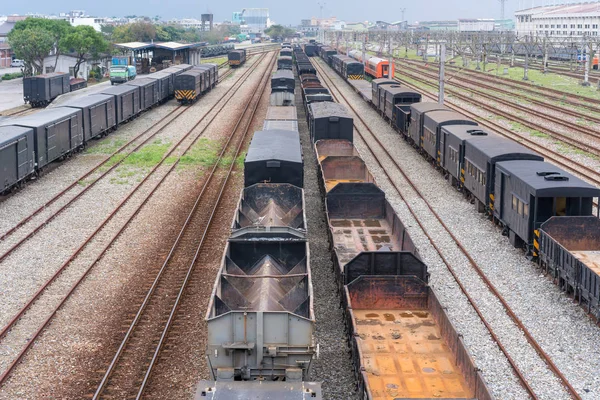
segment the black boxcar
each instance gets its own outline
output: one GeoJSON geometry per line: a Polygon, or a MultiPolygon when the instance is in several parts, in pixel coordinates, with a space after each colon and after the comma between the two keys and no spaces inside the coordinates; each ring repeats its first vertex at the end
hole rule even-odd
{"type": "Polygon", "coordinates": [[[282,48],[280,51],[279,55],[282,56],[287,56],[292,57],[292,49],[290,48],[282,48]]]}
{"type": "Polygon", "coordinates": [[[200,66],[194,66],[191,71],[200,71],[201,73],[201,88],[200,86],[201,93],[204,93],[208,91],[210,87],[210,72],[208,67],[200,66]]]}
{"type": "Polygon", "coordinates": [[[280,56],[277,61],[277,69],[279,70],[283,69],[288,70],[292,70],[293,66],[292,59],[292,57],[286,56],[280,56]]]}
{"type": "Polygon", "coordinates": [[[465,170],[465,176],[464,186],[478,201],[478,205],[479,211],[483,212],[487,206],[491,210],[493,210],[494,204],[496,163],[503,161],[518,160],[532,160],[543,161],[543,157],[512,140],[496,135],[490,135],[484,140],[471,140],[469,139],[465,141],[464,160],[460,168],[465,170]]]}
{"type": "Polygon", "coordinates": [[[493,133],[484,130],[477,126],[469,125],[451,125],[442,127],[440,135],[440,149],[442,153],[442,169],[448,172],[450,184],[460,187],[464,186],[465,172],[463,168],[465,149],[465,142],[467,139],[472,140],[483,140],[493,133]]]}
{"type": "Polygon", "coordinates": [[[469,119],[463,115],[454,111],[448,110],[443,110],[439,111],[432,111],[425,114],[423,120],[422,147],[429,156],[434,160],[435,160],[437,165],[441,165],[441,158],[440,137],[441,127],[449,125],[477,125],[477,123],[469,119]]]}
{"type": "Polygon", "coordinates": [[[272,75],[271,80],[271,88],[279,87],[280,88],[284,88],[291,93],[294,93],[295,89],[295,79],[293,74],[291,70],[278,70],[272,75]]]}
{"type": "Polygon", "coordinates": [[[233,50],[228,53],[228,62],[230,67],[237,67],[243,64],[246,60],[246,51],[245,49],[242,49],[238,50],[233,50]]]}
{"type": "Polygon", "coordinates": [[[317,55],[318,48],[316,44],[312,43],[310,43],[304,45],[304,50],[307,56],[310,57],[317,55]]]}
{"type": "Polygon", "coordinates": [[[209,63],[203,63],[205,64],[200,64],[195,67],[204,69],[208,71],[207,85],[207,89],[205,90],[209,90],[214,87],[215,87],[218,82],[218,66],[217,64],[209,63]]]}
{"type": "Polygon", "coordinates": [[[177,65],[173,65],[168,69],[174,68],[172,69],[177,70],[183,72],[190,70],[193,66],[189,64],[175,64],[177,65]]]}
{"type": "MultiPolygon", "coordinates": [[[[563,216],[559,217],[552,217],[542,224],[539,230],[539,237],[537,241],[539,245],[538,263],[557,281],[560,288],[567,292],[572,293],[579,301],[584,300],[588,306],[588,313],[593,311],[596,318],[600,317],[600,271],[598,267],[600,263],[600,219],[596,216],[576,216],[570,217],[563,216]]],[[[534,238],[534,256],[536,251],[534,238]]]]}
{"type": "Polygon", "coordinates": [[[108,131],[117,126],[115,110],[115,97],[109,95],[96,94],[69,99],[58,107],[68,107],[82,110],[82,121],[84,140],[86,142],[95,137],[108,131]]]}
{"type": "Polygon", "coordinates": [[[326,102],[333,102],[333,98],[329,92],[325,93],[311,93],[313,94],[305,93],[304,95],[305,101],[307,105],[315,103],[326,102]]]}
{"type": "Polygon", "coordinates": [[[126,85],[120,85],[105,89],[99,94],[111,95],[115,97],[116,111],[116,120],[118,125],[127,121],[140,113],[140,99],[139,101],[140,92],[138,87],[126,85]]]}
{"type": "Polygon", "coordinates": [[[48,104],[54,99],[60,95],[70,92],[70,75],[67,73],[55,72],[52,73],[23,78],[23,89],[24,101],[30,103],[34,107],[43,106],[48,104]]]}
{"type": "Polygon", "coordinates": [[[383,109],[384,116],[390,121],[394,121],[397,119],[396,114],[397,106],[402,107],[399,109],[405,110],[408,117],[410,109],[410,104],[421,102],[421,94],[411,89],[402,86],[390,85],[383,85],[382,88],[385,95],[385,103],[383,109]]]}
{"type": "Polygon", "coordinates": [[[189,103],[195,101],[202,92],[202,78],[204,74],[204,71],[197,69],[193,69],[180,74],[175,77],[174,86],[175,98],[182,103],[189,103]]]}
{"type": "Polygon", "coordinates": [[[556,166],[542,161],[521,160],[517,161],[504,161],[496,164],[496,175],[494,209],[494,216],[506,227],[511,244],[519,248],[524,242],[529,253],[534,253],[538,251],[537,232],[542,224],[554,216],[587,216],[592,215],[593,205],[593,198],[600,197],[600,190],[556,166]]]}
{"type": "Polygon", "coordinates": [[[143,111],[148,109],[152,107],[159,102],[160,98],[160,91],[159,84],[157,80],[145,77],[145,78],[138,79],[126,83],[127,85],[139,88],[140,93],[139,97],[140,103],[140,110],[143,111]]]}
{"type": "Polygon", "coordinates": [[[423,125],[424,115],[429,112],[440,110],[448,110],[448,108],[437,103],[431,102],[421,102],[411,105],[410,114],[409,132],[401,132],[404,134],[409,136],[413,141],[416,147],[420,148],[421,146],[423,131],[423,125]]]}
{"type": "Polygon", "coordinates": [[[82,115],[81,110],[65,107],[50,109],[45,109],[33,114],[4,121],[4,125],[11,125],[25,127],[33,129],[34,135],[35,162],[37,168],[43,168],[48,164],[82,147],[84,142],[83,140],[82,115]]]}
{"type": "Polygon", "coordinates": [[[171,67],[164,69],[159,72],[163,73],[167,73],[172,74],[176,76],[192,68],[192,66],[187,64],[182,65],[172,66],[171,67]]]}
{"type": "Polygon", "coordinates": [[[382,85],[386,84],[391,85],[398,84],[398,82],[388,78],[378,78],[380,79],[376,79],[372,80],[372,102],[373,106],[377,109],[379,109],[379,86],[382,85]]]}
{"type": "Polygon", "coordinates": [[[318,102],[309,104],[308,108],[309,120],[309,129],[311,138],[313,142],[323,139],[343,139],[353,142],[353,119],[349,114],[345,106],[338,103],[330,102],[318,102]]]}
{"type": "Polygon", "coordinates": [[[166,72],[163,71],[150,74],[145,78],[149,79],[153,79],[158,82],[159,98],[159,102],[162,102],[168,99],[174,95],[174,74],[166,72]]]}
{"type": "Polygon", "coordinates": [[[0,126],[0,193],[4,192],[33,174],[35,170],[34,149],[34,132],[32,128],[16,126],[0,126]]]}
{"type": "Polygon", "coordinates": [[[244,164],[244,186],[247,187],[254,184],[263,182],[276,183],[288,183],[299,187],[303,187],[303,162],[302,149],[298,131],[268,130],[270,131],[259,131],[255,132],[248,149],[244,164]]]}

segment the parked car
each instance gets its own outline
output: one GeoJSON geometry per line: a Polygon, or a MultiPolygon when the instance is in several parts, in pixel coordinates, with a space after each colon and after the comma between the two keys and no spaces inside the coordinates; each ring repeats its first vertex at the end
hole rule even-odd
{"type": "Polygon", "coordinates": [[[11,67],[24,67],[24,61],[19,59],[14,59],[11,63],[11,67]]]}

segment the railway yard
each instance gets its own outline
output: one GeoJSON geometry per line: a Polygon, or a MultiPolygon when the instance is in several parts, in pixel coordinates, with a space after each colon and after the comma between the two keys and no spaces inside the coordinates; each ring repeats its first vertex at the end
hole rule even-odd
{"type": "MultiPolygon", "coordinates": [[[[224,399],[247,398],[300,399],[596,399],[600,397],[600,235],[599,207],[600,193],[600,97],[557,89],[447,64],[444,106],[438,104],[438,63],[412,59],[381,54],[373,71],[335,45],[304,41],[236,51],[196,66],[179,65],[119,86],[99,85],[61,95],[44,108],[19,107],[5,112],[0,120],[0,157],[28,154],[14,173],[1,172],[5,187],[0,202],[0,399],[66,398],[71,399],[224,399]],[[64,152],[53,155],[49,137],[59,113],[71,122],[64,152]],[[92,108],[105,106],[101,124],[92,108]],[[2,142],[10,133],[20,139],[2,142]]],[[[558,63],[550,68],[550,74],[575,74],[558,63]]]]}

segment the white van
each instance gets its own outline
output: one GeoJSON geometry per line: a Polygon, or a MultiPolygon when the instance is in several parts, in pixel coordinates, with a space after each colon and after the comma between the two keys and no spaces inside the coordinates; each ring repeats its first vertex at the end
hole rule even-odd
{"type": "Polygon", "coordinates": [[[11,62],[11,67],[24,67],[24,62],[23,60],[15,59],[11,62]]]}

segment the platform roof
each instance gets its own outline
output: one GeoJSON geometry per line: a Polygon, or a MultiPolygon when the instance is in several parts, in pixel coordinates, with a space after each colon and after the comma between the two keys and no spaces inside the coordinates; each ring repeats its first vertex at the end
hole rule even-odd
{"type": "Polygon", "coordinates": [[[124,49],[135,50],[140,50],[156,48],[171,50],[175,51],[180,50],[205,46],[206,42],[190,43],[167,42],[161,43],[132,42],[122,43],[115,44],[116,47],[124,49]]]}

